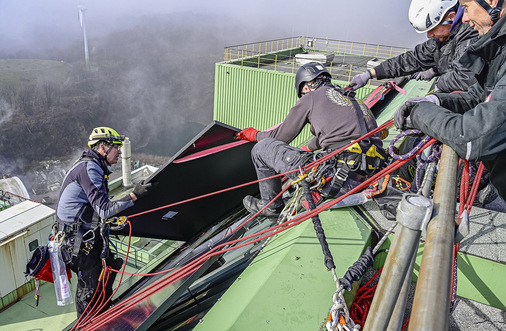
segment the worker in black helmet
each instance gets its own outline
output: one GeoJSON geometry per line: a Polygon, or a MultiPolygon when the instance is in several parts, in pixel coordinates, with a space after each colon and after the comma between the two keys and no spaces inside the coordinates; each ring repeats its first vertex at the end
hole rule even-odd
{"type": "Polygon", "coordinates": [[[417,45],[411,50],[397,56],[384,61],[375,67],[354,76],[349,85],[356,89],[366,85],[371,78],[381,79],[394,78],[408,75],[417,80],[430,80],[437,76],[435,88],[441,92],[466,91],[476,80],[472,71],[459,65],[458,60],[465,50],[478,39],[478,33],[465,23],[457,13],[458,0],[438,0],[434,1],[420,0],[412,0],[409,11],[409,21],[418,33],[426,33],[429,40],[417,45]]]}
{"type": "MultiPolygon", "coordinates": [[[[319,150],[330,151],[338,149],[363,135],[360,119],[361,117],[367,131],[375,129],[377,125],[372,113],[361,101],[357,100],[360,109],[358,114],[349,96],[344,94],[344,89],[331,85],[331,76],[325,66],[316,62],[311,62],[300,67],[295,78],[295,89],[299,100],[292,108],[282,123],[274,129],[262,132],[250,127],[238,133],[237,138],[258,143],[252,148],[252,158],[259,179],[270,177],[278,173],[283,173],[297,168],[312,160],[314,151],[319,150]],[[299,134],[306,124],[310,125],[311,132],[314,136],[308,144],[301,149],[289,145],[299,134]]],[[[261,199],[250,196],[246,196],[243,201],[245,207],[250,213],[255,213],[261,209],[275,197],[281,190],[281,182],[279,178],[259,182],[261,199]]],[[[278,199],[259,215],[276,218],[284,206],[283,200],[278,199]]],[[[366,178],[351,173],[342,186],[342,191],[348,191],[366,178]]],[[[374,135],[371,140],[379,154],[385,157],[380,136],[374,135]]]]}

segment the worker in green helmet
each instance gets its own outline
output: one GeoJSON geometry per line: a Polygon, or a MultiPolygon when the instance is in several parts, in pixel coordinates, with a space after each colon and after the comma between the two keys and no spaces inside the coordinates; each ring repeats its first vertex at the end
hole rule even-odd
{"type": "MultiPolygon", "coordinates": [[[[66,174],[61,187],[56,214],[55,233],[64,234],[61,249],[63,260],[78,276],[75,305],[79,317],[90,303],[98,284],[104,265],[119,269],[123,262],[109,251],[108,242],[107,225],[102,221],[116,215],[127,208],[133,206],[135,201],[147,195],[152,184],[141,182],[136,185],[133,192],[118,200],[113,201],[109,198],[108,179],[111,173],[109,166],[116,164],[121,154],[121,148],[125,137],[109,127],[98,127],[93,129],[88,139],[88,148],[66,174]]],[[[115,274],[112,274],[105,287],[106,299],[111,295],[115,274]]]]}

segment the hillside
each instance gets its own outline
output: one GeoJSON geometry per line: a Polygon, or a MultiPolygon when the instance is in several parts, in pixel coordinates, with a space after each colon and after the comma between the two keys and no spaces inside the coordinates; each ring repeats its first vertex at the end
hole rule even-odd
{"type": "Polygon", "coordinates": [[[26,60],[12,59],[0,59],[0,90],[5,90],[11,88],[14,86],[35,84],[38,82],[45,80],[53,80],[58,83],[63,84],[68,75],[70,69],[68,64],[61,62],[63,61],[44,60],[30,59],[26,60]]]}
{"type": "MultiPolygon", "coordinates": [[[[221,60],[224,41],[217,41],[211,30],[158,25],[142,26],[130,31],[122,31],[91,41],[94,50],[91,54],[91,69],[87,71],[81,58],[71,62],[55,60],[19,59],[0,59],[0,174],[18,175],[24,173],[36,161],[73,158],[85,148],[87,137],[94,126],[109,126],[130,137],[134,153],[170,156],[212,120],[214,73],[214,64],[221,60]]],[[[61,58],[71,59],[82,44],[77,44],[61,51],[61,58]]]]}

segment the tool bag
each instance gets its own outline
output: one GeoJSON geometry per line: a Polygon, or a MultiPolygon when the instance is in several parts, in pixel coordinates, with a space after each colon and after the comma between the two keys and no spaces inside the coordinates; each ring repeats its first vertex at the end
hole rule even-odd
{"type": "MultiPolygon", "coordinates": [[[[47,246],[38,246],[34,251],[31,258],[26,265],[25,276],[31,276],[37,279],[53,283],[54,282],[51,267],[51,263],[49,257],[49,251],[47,246]]],[[[71,277],[71,271],[67,266],[67,275],[70,280],[71,277]]]]}

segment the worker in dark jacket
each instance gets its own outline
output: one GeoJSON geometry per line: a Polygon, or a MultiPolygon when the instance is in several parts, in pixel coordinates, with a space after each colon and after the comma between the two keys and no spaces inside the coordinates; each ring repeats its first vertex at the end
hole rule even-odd
{"type": "MultiPolygon", "coordinates": [[[[62,245],[62,254],[65,262],[77,275],[78,279],[75,304],[78,316],[82,314],[91,300],[99,282],[99,277],[105,264],[118,270],[122,263],[122,259],[115,259],[108,249],[108,236],[102,229],[100,222],[113,216],[133,205],[136,200],[146,195],[151,185],[143,182],[136,185],[132,193],[116,201],[111,201],[108,194],[108,179],[111,172],[108,167],[118,162],[124,137],[119,135],[115,130],[107,127],[100,127],[93,129],[88,141],[89,149],[83,153],[81,157],[66,174],[62,184],[56,213],[56,230],[64,234],[64,241],[62,245]]],[[[113,273],[106,286],[106,298],[112,294],[113,273]]]]}
{"type": "Polygon", "coordinates": [[[502,0],[461,0],[461,4],[465,8],[464,21],[469,23],[482,37],[468,49],[460,60],[462,65],[476,73],[478,82],[469,88],[468,92],[451,94],[437,93],[420,100],[409,100],[399,109],[394,117],[395,126],[401,129],[416,128],[450,146],[462,159],[482,161],[489,173],[491,181],[501,197],[506,200],[506,173],[504,169],[506,162],[506,46],[506,18],[503,17],[506,10],[502,8],[502,0]]]}
{"type": "MultiPolygon", "coordinates": [[[[319,63],[312,62],[301,66],[296,75],[295,86],[297,94],[300,99],[290,111],[284,121],[273,130],[260,132],[253,128],[248,128],[238,133],[238,139],[259,142],[252,148],[252,157],[259,179],[270,177],[278,173],[284,173],[302,166],[312,159],[312,151],[320,149],[327,151],[337,149],[362,136],[361,123],[358,116],[362,116],[364,125],[369,132],[378,126],[371,112],[363,103],[359,101],[360,112],[358,115],[351,101],[347,96],[343,94],[343,90],[333,86],[330,81],[331,75],[323,65],[319,63]],[[294,140],[309,122],[311,132],[314,136],[307,146],[301,149],[287,145],[294,140]]],[[[261,209],[274,198],[281,190],[281,182],[280,177],[259,182],[261,196],[261,200],[246,195],[243,202],[248,211],[255,213],[261,209]]],[[[262,212],[262,216],[277,217],[283,207],[283,203],[280,198],[262,212]]],[[[357,185],[361,179],[350,175],[343,185],[343,190],[348,190],[357,185]]],[[[378,152],[383,152],[381,139],[376,135],[370,139],[378,152]]]]}
{"type": "Polygon", "coordinates": [[[353,77],[349,85],[356,89],[364,87],[371,78],[382,79],[399,77],[409,75],[418,80],[430,80],[434,77],[438,76],[435,89],[441,92],[465,91],[476,82],[474,75],[470,70],[459,65],[458,60],[468,46],[475,42],[478,38],[478,33],[469,26],[461,21],[460,17],[456,15],[458,0],[439,0],[435,1],[413,0],[410,6],[409,15],[410,21],[417,32],[427,32],[428,41],[417,45],[414,49],[384,61],[377,66],[353,77]]]}

